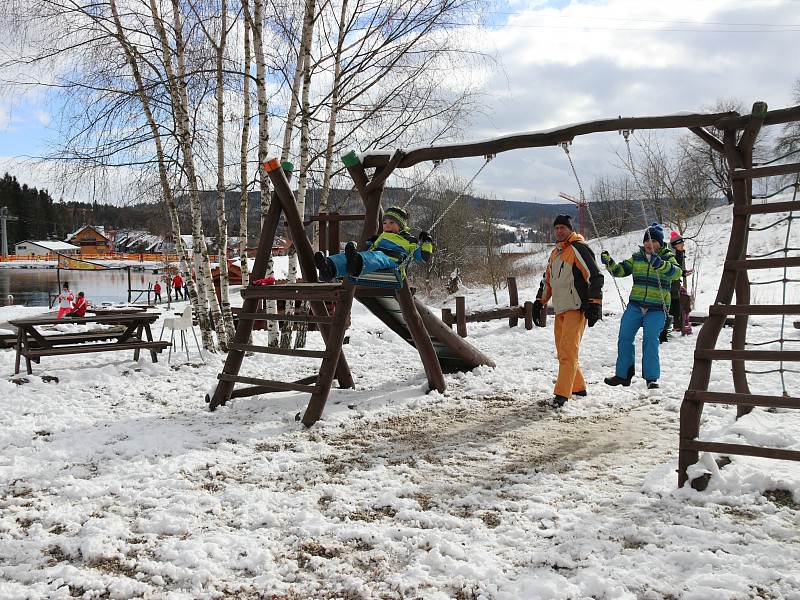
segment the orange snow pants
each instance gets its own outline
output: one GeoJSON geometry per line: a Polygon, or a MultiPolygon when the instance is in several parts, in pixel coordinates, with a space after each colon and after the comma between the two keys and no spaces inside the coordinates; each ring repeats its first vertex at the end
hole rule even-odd
{"type": "Polygon", "coordinates": [[[554,394],[568,398],[575,392],[586,390],[586,384],[580,368],[578,357],[580,345],[587,321],[582,310],[569,310],[555,316],[554,334],[559,366],[558,376],[555,387],[554,394]]]}

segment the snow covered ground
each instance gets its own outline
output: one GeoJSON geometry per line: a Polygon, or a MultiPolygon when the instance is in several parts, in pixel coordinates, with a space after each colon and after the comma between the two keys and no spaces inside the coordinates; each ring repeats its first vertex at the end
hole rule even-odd
{"type": "MultiPolygon", "coordinates": [[[[446,376],[447,392],[425,394],[426,380],[417,353],[357,304],[345,349],[358,389],[332,391],[322,421],[307,431],[297,420],[309,397],[293,393],[238,399],[210,414],[204,402],[225,359],[211,354],[203,365],[195,351],[152,364],[147,357],[134,364],[128,352],[44,358],[31,375],[13,375],[14,352],[0,349],[0,441],[0,598],[298,598],[387,599],[683,598],[688,599],[800,598],[800,464],[741,457],[714,475],[706,492],[676,488],[679,406],[690,375],[695,336],[679,337],[662,346],[662,388],[650,392],[638,377],[630,388],[605,387],[601,378],[613,374],[621,303],[611,277],[606,280],[605,320],[586,332],[580,356],[590,392],[556,412],[548,406],[557,367],[550,329],[509,328],[505,321],[469,325],[469,342],[496,361],[497,367],[446,376]]],[[[800,450],[800,417],[795,410],[756,411],[737,422],[733,406],[707,406],[703,422],[703,438],[800,450]]],[[[712,210],[695,245],[688,244],[689,260],[696,268],[698,312],[713,302],[727,243],[730,208],[712,210]]],[[[242,374],[289,380],[313,373],[317,362],[254,355],[245,359],[242,374]]],[[[800,332],[779,318],[756,317],[751,324],[752,339],[800,339],[800,332]]],[[[521,299],[532,299],[544,264],[542,256],[529,258],[530,277],[519,281],[521,299]]],[[[602,242],[616,259],[625,258],[642,239],[640,233],[602,242]]],[[[776,230],[755,233],[751,248],[783,247],[787,223],[776,230]]],[[[782,393],[779,374],[751,375],[751,387],[764,393],[782,393]]],[[[492,306],[489,289],[466,290],[470,310],[492,306]]],[[[712,389],[732,390],[729,366],[712,372],[712,389]]],[[[754,291],[754,302],[780,301],[782,290],[774,285],[754,291]]],[[[44,310],[14,306],[0,310],[0,321],[44,310]]],[[[784,373],[788,394],[798,396],[798,374],[784,373]]],[[[322,340],[312,332],[308,346],[320,349],[322,340]]],[[[718,348],[729,344],[730,329],[724,329],[718,348]]],[[[626,300],[630,281],[616,280],[626,300]]],[[[791,231],[789,247],[798,247],[800,235],[791,231]]]]}

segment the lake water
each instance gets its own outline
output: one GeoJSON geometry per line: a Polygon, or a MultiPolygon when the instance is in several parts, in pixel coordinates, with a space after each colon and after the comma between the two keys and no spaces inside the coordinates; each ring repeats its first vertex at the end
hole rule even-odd
{"type": "MultiPolygon", "coordinates": [[[[0,268],[0,306],[6,306],[10,304],[8,296],[13,294],[13,304],[18,305],[47,307],[51,296],[57,295],[59,291],[58,276],[62,283],[68,282],[71,290],[77,295],[78,291],[83,291],[88,301],[95,305],[128,301],[128,270],[101,270],[97,271],[79,270],[58,270],[54,268],[0,268]]],[[[137,290],[145,290],[152,287],[160,276],[150,271],[132,271],[130,275],[130,288],[137,290]]],[[[132,292],[131,302],[147,303],[147,293],[132,292]]],[[[162,298],[166,301],[166,286],[162,280],[162,298]]]]}

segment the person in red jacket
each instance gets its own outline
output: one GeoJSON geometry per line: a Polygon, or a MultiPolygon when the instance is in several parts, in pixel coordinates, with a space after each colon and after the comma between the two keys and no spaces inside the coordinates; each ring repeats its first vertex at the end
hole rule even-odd
{"type": "Polygon", "coordinates": [[[180,274],[181,273],[177,273],[172,281],[172,285],[175,292],[175,298],[176,300],[180,298],[183,299],[183,288],[184,282],[180,274]]]}
{"type": "Polygon", "coordinates": [[[72,311],[72,304],[75,298],[74,293],[70,290],[67,282],[65,282],[62,289],[57,298],[59,310],[58,311],[57,318],[62,318],[70,312],[72,311]]]}
{"type": "Polygon", "coordinates": [[[156,282],[153,288],[154,294],[154,302],[159,304],[162,300],[161,295],[161,286],[159,282],[156,282]]]}
{"type": "Polygon", "coordinates": [[[85,298],[84,292],[80,291],[77,296],[72,306],[72,311],[66,315],[69,317],[84,317],[88,306],[87,300],[85,298]]]}

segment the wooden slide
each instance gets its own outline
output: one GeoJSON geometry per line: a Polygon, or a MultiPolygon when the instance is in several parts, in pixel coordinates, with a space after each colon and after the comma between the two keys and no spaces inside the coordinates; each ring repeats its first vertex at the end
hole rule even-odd
{"type": "MultiPolygon", "coordinates": [[[[467,371],[483,365],[494,367],[495,362],[468,343],[436,316],[418,300],[414,298],[414,303],[432,342],[443,372],[467,371]]],[[[416,347],[396,296],[390,292],[379,293],[374,288],[356,289],[356,299],[393,331],[411,345],[416,347]]]]}

